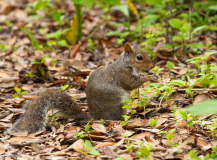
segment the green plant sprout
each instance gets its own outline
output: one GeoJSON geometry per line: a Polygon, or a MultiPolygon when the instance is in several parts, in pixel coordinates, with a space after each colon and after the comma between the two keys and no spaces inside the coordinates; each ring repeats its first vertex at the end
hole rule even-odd
{"type": "Polygon", "coordinates": [[[172,72],[174,67],[176,66],[172,63],[173,62],[167,61],[166,67],[168,68],[170,72],[172,72]]]}
{"type": "Polygon", "coordinates": [[[63,116],[62,114],[58,113],[52,114],[54,113],[49,113],[51,114],[47,114],[47,118],[48,116],[51,120],[51,123],[54,124],[58,123],[57,122],[56,120],[55,122],[55,118],[63,116]]]}
{"type": "MultiPolygon", "coordinates": [[[[91,141],[85,140],[84,147],[83,148],[87,149],[90,154],[96,156],[100,155],[99,151],[95,150],[95,149],[90,142],[91,141]]],[[[80,150],[76,150],[79,152],[85,155],[88,155],[88,153],[84,151],[80,150]]]]}
{"type": "Polygon", "coordinates": [[[151,150],[153,145],[151,143],[149,146],[145,146],[140,143],[141,146],[142,147],[137,150],[139,151],[136,151],[136,155],[141,159],[142,157],[147,158],[149,157],[150,153],[151,150]]]}
{"type": "Polygon", "coordinates": [[[173,141],[172,140],[174,135],[173,134],[174,131],[175,133],[176,129],[172,129],[168,131],[169,132],[163,131],[159,132],[158,134],[162,134],[160,133],[166,134],[166,136],[164,138],[168,139],[169,145],[170,146],[172,147],[173,145],[173,141]]]}
{"type": "Polygon", "coordinates": [[[67,90],[73,86],[68,84],[61,87],[62,90],[67,90]]]}
{"type": "Polygon", "coordinates": [[[29,92],[25,91],[21,92],[21,89],[17,87],[14,88],[14,90],[18,93],[14,95],[14,98],[21,98],[22,96],[23,95],[29,92]]]}
{"type": "Polygon", "coordinates": [[[175,117],[176,113],[175,115],[177,108],[175,105],[173,108],[173,111],[170,111],[174,114],[174,118],[177,118],[175,117]]]}
{"type": "Polygon", "coordinates": [[[181,117],[181,118],[187,122],[186,128],[187,127],[191,127],[193,125],[193,121],[196,119],[194,118],[192,120],[188,121],[189,117],[190,118],[195,116],[192,115],[188,116],[187,111],[183,109],[179,110],[178,109],[175,113],[176,115],[181,117]]]}
{"type": "Polygon", "coordinates": [[[30,33],[30,29],[26,29],[32,27],[32,25],[25,25],[25,26],[21,28],[21,32],[22,31],[29,37],[31,44],[33,48],[33,49],[40,50],[44,47],[41,45],[38,44],[40,43],[35,41],[33,36],[31,32],[30,33]]]}
{"type": "Polygon", "coordinates": [[[95,45],[92,40],[93,39],[88,39],[88,48],[93,51],[95,49],[95,45]]]}
{"type": "Polygon", "coordinates": [[[211,130],[206,132],[210,132],[212,134],[213,140],[216,135],[214,134],[217,132],[216,127],[217,129],[217,119],[214,119],[214,125],[207,125],[205,126],[211,130]]]}
{"type": "Polygon", "coordinates": [[[61,26],[65,24],[65,22],[63,21],[65,17],[65,15],[61,15],[61,12],[60,11],[57,11],[53,12],[53,13],[52,17],[54,21],[56,21],[55,25],[60,25],[61,26]]]}
{"type": "Polygon", "coordinates": [[[76,132],[75,136],[73,136],[73,138],[80,139],[85,139],[83,138],[88,137],[88,135],[81,131],[82,132],[77,131],[76,132]]]}
{"type": "Polygon", "coordinates": [[[126,147],[130,154],[133,150],[132,148],[133,146],[131,142],[130,144],[130,139],[133,137],[129,138],[128,134],[122,134],[122,136],[126,137],[127,141],[123,143],[126,143],[128,145],[126,147]]]}
{"type": "Polygon", "coordinates": [[[165,69],[163,68],[161,68],[157,66],[156,66],[150,70],[155,73],[159,76],[160,72],[161,71],[165,69]]]}
{"type": "Polygon", "coordinates": [[[212,157],[216,157],[217,155],[217,146],[215,144],[212,148],[211,158],[212,157]]]}
{"type": "Polygon", "coordinates": [[[32,75],[31,72],[29,72],[24,76],[27,77],[31,78],[36,77],[36,75],[32,75]]]}

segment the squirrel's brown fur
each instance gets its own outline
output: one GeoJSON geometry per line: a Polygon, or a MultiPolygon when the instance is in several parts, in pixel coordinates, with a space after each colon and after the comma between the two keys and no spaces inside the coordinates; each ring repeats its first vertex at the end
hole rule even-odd
{"type": "Polygon", "coordinates": [[[123,104],[119,101],[124,101],[128,99],[131,91],[141,86],[144,82],[149,81],[157,81],[158,77],[155,75],[141,75],[141,73],[149,71],[154,66],[151,60],[148,55],[144,52],[137,48],[135,43],[130,44],[132,45],[126,44],[124,50],[124,51],[117,60],[113,63],[107,66],[99,68],[92,72],[89,78],[86,91],[87,95],[87,101],[90,112],[90,117],[88,117],[86,113],[81,110],[76,102],[67,94],[63,91],[54,89],[50,89],[40,93],[38,97],[27,104],[28,106],[27,110],[21,117],[8,131],[8,133],[27,131],[31,133],[41,130],[45,128],[46,118],[46,113],[49,108],[56,109],[66,117],[71,119],[75,119],[75,121],[89,120],[91,118],[98,120],[102,119],[107,120],[121,120],[125,110],[122,109],[123,104]],[[140,60],[138,60],[138,56],[140,56],[140,60]]]}

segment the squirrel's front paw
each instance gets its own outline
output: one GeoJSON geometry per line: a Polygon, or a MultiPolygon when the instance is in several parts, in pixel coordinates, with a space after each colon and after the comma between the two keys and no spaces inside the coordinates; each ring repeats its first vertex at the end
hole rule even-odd
{"type": "Polygon", "coordinates": [[[150,81],[153,82],[157,82],[159,78],[157,74],[153,73],[150,75],[149,74],[150,81]]]}

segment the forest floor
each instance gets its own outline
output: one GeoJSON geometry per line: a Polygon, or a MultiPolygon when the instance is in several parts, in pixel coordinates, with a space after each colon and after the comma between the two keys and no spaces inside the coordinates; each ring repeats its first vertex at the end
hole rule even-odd
{"type": "MultiPolygon", "coordinates": [[[[210,153],[213,158],[217,153],[217,140],[215,136],[217,125],[216,115],[208,111],[209,106],[214,105],[205,102],[202,107],[203,114],[197,117],[182,109],[190,105],[195,105],[204,100],[214,99],[217,95],[217,33],[216,28],[199,32],[192,29],[196,34],[190,38],[190,42],[187,46],[177,39],[176,45],[168,46],[166,41],[170,41],[172,21],[170,28],[159,28],[159,25],[152,25],[147,22],[148,27],[141,32],[147,36],[141,36],[139,30],[134,30],[138,25],[136,16],[131,13],[130,25],[131,33],[127,32],[129,28],[120,24],[128,22],[128,18],[120,11],[112,10],[105,14],[102,9],[96,6],[91,9],[83,8],[82,36],[80,42],[72,45],[75,40],[70,38],[74,33],[72,27],[72,18],[75,13],[74,3],[68,0],[63,2],[53,1],[45,8],[41,8],[34,12],[34,0],[0,0],[0,134],[0,159],[10,160],[15,159],[23,160],[36,159],[83,159],[87,158],[100,159],[160,159],[208,159],[210,153]],[[82,109],[88,114],[85,90],[89,74],[98,67],[108,65],[115,61],[123,51],[124,44],[136,41],[138,46],[148,52],[156,67],[153,71],[159,75],[158,83],[147,83],[131,93],[131,100],[124,103],[129,111],[125,121],[96,122],[75,127],[72,122],[65,124],[61,116],[50,111],[48,113],[50,127],[45,130],[35,133],[20,132],[12,135],[2,133],[14,124],[23,112],[22,106],[28,100],[36,97],[31,95],[43,89],[55,87],[69,88],[67,94],[76,99],[82,109]],[[31,64],[37,61],[42,64],[31,64]],[[131,114],[133,109],[137,113],[131,114]]],[[[134,4],[139,11],[139,4],[134,4]]],[[[162,23],[156,20],[157,24],[162,23]]]]}

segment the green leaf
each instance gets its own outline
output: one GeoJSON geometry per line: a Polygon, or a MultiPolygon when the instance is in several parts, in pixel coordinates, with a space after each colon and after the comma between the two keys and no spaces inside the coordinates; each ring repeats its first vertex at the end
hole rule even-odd
{"type": "Polygon", "coordinates": [[[125,121],[129,120],[130,116],[124,115],[123,116],[125,121]]]}
{"type": "Polygon", "coordinates": [[[92,146],[90,142],[91,141],[86,140],[85,141],[84,147],[89,150],[93,149],[92,148],[92,146]]]}
{"type": "Polygon", "coordinates": [[[177,110],[175,114],[178,116],[182,117],[184,120],[187,120],[187,114],[186,110],[177,110]]]}
{"type": "Polygon", "coordinates": [[[52,60],[51,66],[54,66],[52,65],[58,61],[58,60],[59,59],[56,59],[52,60]]]}
{"type": "Polygon", "coordinates": [[[100,155],[99,151],[95,150],[92,150],[90,153],[90,154],[95,155],[100,155]]]}
{"type": "Polygon", "coordinates": [[[202,26],[200,26],[196,28],[192,31],[192,35],[193,34],[201,30],[208,28],[208,26],[206,25],[202,26]]]}
{"type": "Polygon", "coordinates": [[[62,47],[67,47],[68,45],[67,41],[65,39],[61,39],[63,40],[60,40],[57,42],[59,46],[60,45],[62,47]]]}
{"type": "Polygon", "coordinates": [[[20,93],[22,94],[20,95],[23,95],[27,93],[28,93],[28,91],[24,91],[20,93]]]}
{"type": "Polygon", "coordinates": [[[53,117],[59,117],[64,116],[62,114],[58,113],[57,113],[53,115],[55,116],[53,117]]]}
{"type": "Polygon", "coordinates": [[[156,123],[157,122],[153,119],[150,119],[149,122],[149,126],[154,127],[155,127],[156,123]]]}
{"type": "Polygon", "coordinates": [[[44,63],[47,58],[49,58],[49,54],[48,56],[47,54],[43,56],[41,60],[41,63],[44,63]]]}
{"type": "Polygon", "coordinates": [[[178,19],[174,18],[169,20],[169,24],[174,28],[179,29],[181,28],[181,21],[178,19]]]}
{"type": "Polygon", "coordinates": [[[80,4],[80,1],[82,0],[70,0],[76,4],[80,4]]]}
{"type": "Polygon", "coordinates": [[[93,4],[93,0],[80,0],[80,4],[86,6],[84,7],[88,7],[88,8],[92,9],[93,4]]]}
{"type": "Polygon", "coordinates": [[[61,16],[61,13],[59,11],[55,11],[53,14],[53,17],[54,21],[59,21],[61,16]]]}
{"type": "Polygon", "coordinates": [[[161,5],[162,0],[147,0],[147,3],[153,5],[161,5]]]}
{"type": "Polygon", "coordinates": [[[17,87],[16,87],[14,89],[19,95],[21,91],[21,89],[17,87]]]}
{"type": "Polygon", "coordinates": [[[186,85],[186,82],[181,80],[173,80],[169,83],[172,84],[177,85],[181,87],[186,85]]]}
{"type": "Polygon", "coordinates": [[[212,10],[216,10],[217,12],[217,5],[214,5],[207,7],[212,10]]]}
{"type": "Polygon", "coordinates": [[[112,5],[121,4],[120,0],[103,0],[104,3],[108,5],[112,5]]]}
{"type": "Polygon", "coordinates": [[[193,47],[197,49],[204,49],[204,45],[199,43],[195,43],[193,44],[187,44],[187,46],[189,46],[193,47]]]}
{"type": "Polygon", "coordinates": [[[136,110],[132,110],[131,113],[132,114],[136,113],[136,110]]]}
{"type": "Polygon", "coordinates": [[[20,98],[20,95],[16,95],[18,94],[14,95],[14,98],[20,98]]]}
{"type": "Polygon", "coordinates": [[[217,106],[217,100],[215,100],[211,99],[213,100],[203,101],[195,105],[188,106],[186,109],[188,113],[189,112],[193,114],[193,115],[200,116],[207,115],[212,113],[213,114],[217,113],[217,109],[216,104],[217,106]]]}
{"type": "Polygon", "coordinates": [[[128,6],[126,5],[119,5],[112,7],[116,10],[117,10],[121,12],[128,17],[129,17],[129,15],[128,6]]]}

